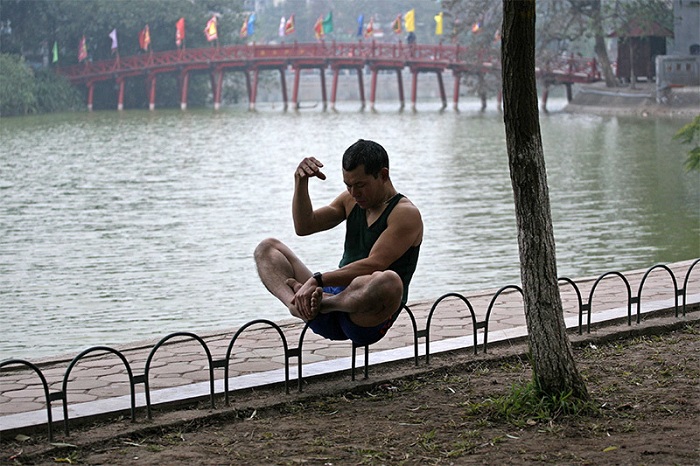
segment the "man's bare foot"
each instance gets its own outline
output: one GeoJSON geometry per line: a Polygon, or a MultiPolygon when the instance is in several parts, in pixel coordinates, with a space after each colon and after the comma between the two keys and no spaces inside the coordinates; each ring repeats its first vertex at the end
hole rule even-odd
{"type": "Polygon", "coordinates": [[[286,285],[290,287],[295,294],[302,286],[302,283],[293,278],[288,278],[286,281],[286,285]]]}
{"type": "Polygon", "coordinates": [[[311,311],[314,316],[318,315],[321,310],[321,305],[323,297],[323,290],[321,287],[317,287],[311,297],[310,304],[311,311]]]}

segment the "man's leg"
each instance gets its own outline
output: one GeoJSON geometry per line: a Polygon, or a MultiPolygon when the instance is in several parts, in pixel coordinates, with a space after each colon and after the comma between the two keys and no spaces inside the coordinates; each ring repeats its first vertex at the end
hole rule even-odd
{"type": "Polygon", "coordinates": [[[387,270],[375,272],[370,275],[355,278],[344,291],[336,295],[322,294],[320,287],[312,298],[312,308],[320,309],[321,314],[336,311],[348,313],[351,321],[360,327],[373,327],[386,321],[400,308],[403,291],[403,284],[401,279],[395,272],[387,270]]]}
{"type": "Polygon", "coordinates": [[[255,249],[254,256],[259,276],[265,287],[287,307],[292,315],[300,318],[292,302],[295,292],[291,283],[304,282],[310,278],[312,273],[288,247],[278,240],[273,238],[269,238],[262,241],[255,249]],[[295,280],[290,283],[290,279],[295,280]]]}

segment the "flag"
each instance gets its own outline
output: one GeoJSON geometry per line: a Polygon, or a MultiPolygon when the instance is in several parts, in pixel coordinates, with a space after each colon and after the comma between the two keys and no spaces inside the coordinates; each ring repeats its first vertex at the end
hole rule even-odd
{"type": "Polygon", "coordinates": [[[205,35],[208,41],[210,42],[218,39],[217,20],[216,16],[212,16],[212,18],[208,21],[204,30],[205,35]]]}
{"type": "Polygon", "coordinates": [[[404,18],[405,24],[405,28],[406,32],[414,32],[415,30],[415,10],[413,9],[406,13],[404,18]]]}
{"type": "Polygon", "coordinates": [[[256,18],[256,15],[254,11],[248,18],[247,23],[247,36],[249,37],[253,35],[254,33],[254,26],[256,18]]]}
{"type": "Polygon", "coordinates": [[[150,35],[149,26],[148,24],[140,31],[139,36],[139,44],[141,49],[147,51],[148,51],[150,44],[150,40],[151,42],[150,35]]]}
{"type": "Polygon", "coordinates": [[[374,33],[374,30],[373,17],[371,17],[369,22],[365,30],[364,35],[367,38],[372,37],[374,33]]]}
{"type": "Polygon", "coordinates": [[[471,29],[471,30],[473,34],[477,34],[480,32],[481,26],[480,22],[475,22],[477,23],[474,23],[471,29]]]}
{"type": "Polygon", "coordinates": [[[443,33],[443,12],[441,12],[435,16],[434,19],[436,23],[435,32],[436,35],[442,35],[443,33]]]}
{"type": "Polygon", "coordinates": [[[248,35],[248,17],[246,17],[239,31],[239,37],[242,38],[246,38],[248,35]]]}
{"type": "Polygon", "coordinates": [[[323,18],[319,17],[316,22],[314,26],[314,30],[316,39],[322,39],[324,35],[323,30],[323,18]]]}
{"type": "Polygon", "coordinates": [[[285,27],[285,35],[289,35],[295,32],[295,27],[294,14],[292,14],[286,22],[285,27]]]}
{"type": "Polygon", "coordinates": [[[114,51],[118,49],[117,32],[117,31],[118,30],[114,29],[110,32],[109,36],[112,40],[112,44],[111,47],[112,51],[114,51]]]}
{"type": "Polygon", "coordinates": [[[332,12],[333,11],[329,12],[325,19],[323,20],[322,25],[324,35],[333,32],[334,28],[333,27],[333,23],[332,12]]]}
{"type": "Polygon", "coordinates": [[[401,34],[402,30],[402,16],[400,13],[395,19],[392,24],[392,28],[393,32],[397,34],[401,34]]]}
{"type": "Polygon", "coordinates": [[[358,25],[357,36],[360,37],[363,35],[363,26],[364,18],[363,14],[360,14],[358,17],[357,21],[358,25]]]}
{"type": "Polygon", "coordinates": [[[185,33],[185,18],[183,17],[178,20],[176,24],[176,46],[180,47],[178,46],[184,45],[185,33]]]}
{"type": "Polygon", "coordinates": [[[282,16],[280,22],[278,30],[278,36],[280,37],[284,37],[285,35],[285,25],[286,23],[285,18],[286,17],[282,16]]]}
{"type": "Polygon", "coordinates": [[[55,41],[53,45],[52,53],[53,57],[52,59],[52,63],[57,63],[58,61],[58,48],[57,41],[55,41]]]}
{"type": "Polygon", "coordinates": [[[88,54],[86,44],[86,39],[84,35],[83,35],[79,43],[78,54],[78,61],[81,62],[88,58],[88,54]]]}

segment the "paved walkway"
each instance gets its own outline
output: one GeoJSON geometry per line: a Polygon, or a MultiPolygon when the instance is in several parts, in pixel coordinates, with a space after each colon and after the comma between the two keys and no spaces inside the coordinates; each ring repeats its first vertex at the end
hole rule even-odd
{"type": "MultiPolygon", "coordinates": [[[[676,296],[673,279],[664,266],[621,273],[609,272],[602,276],[575,279],[584,309],[590,306],[592,324],[627,317],[630,306],[635,326],[638,300],[642,315],[674,307],[677,298],[682,313],[683,295],[676,296]],[[644,285],[640,296],[640,285],[643,279],[644,285]]],[[[208,362],[204,348],[194,338],[176,337],[159,347],[153,355],[148,378],[153,406],[209,396],[210,390],[208,362]]],[[[128,377],[123,362],[112,353],[96,352],[75,364],[68,379],[66,394],[71,419],[123,411],[130,406],[128,377]]],[[[270,326],[256,324],[243,331],[234,345],[229,366],[230,391],[285,381],[285,357],[281,335],[270,326]]],[[[45,425],[47,417],[44,390],[36,374],[23,366],[5,366],[0,372],[0,433],[25,427],[45,425]]],[[[489,310],[488,344],[523,337],[526,333],[522,296],[516,287],[509,286],[501,289],[463,295],[472,306],[477,322],[484,321],[489,310]]],[[[462,348],[473,348],[473,323],[467,304],[457,296],[441,300],[430,319],[429,338],[430,354],[462,348]]],[[[301,350],[303,378],[350,369],[352,345],[347,342],[329,342],[308,331],[304,337],[301,350]]],[[[370,347],[369,365],[413,358],[415,353],[413,324],[408,314],[403,312],[384,340],[370,347]]],[[[674,275],[677,289],[683,290],[687,278],[687,305],[700,303],[700,263],[693,267],[695,259],[666,265],[674,275]]],[[[65,373],[74,355],[31,362],[40,367],[52,393],[61,391],[65,373]]],[[[115,347],[125,356],[135,376],[143,375],[146,362],[157,341],[115,347]]],[[[423,365],[426,352],[426,331],[430,311],[436,301],[409,303],[420,336],[418,349],[423,365]]],[[[215,361],[224,359],[231,339],[238,329],[200,335],[215,361]]],[[[579,323],[579,301],[574,287],[562,280],[561,289],[567,327],[576,329],[579,323]]],[[[304,326],[300,322],[291,320],[278,323],[290,349],[297,349],[304,326]]],[[[296,390],[298,358],[292,356],[290,363],[290,390],[296,390]]],[[[222,367],[215,370],[215,393],[220,394],[224,389],[222,367]]],[[[52,402],[53,421],[63,420],[61,400],[52,402]]],[[[144,385],[136,385],[137,407],[145,406],[144,385]]],[[[363,349],[357,349],[357,365],[360,378],[364,359],[363,349]]],[[[478,346],[483,343],[484,329],[478,323],[478,346]]],[[[584,314],[584,333],[587,320],[584,314]]]]}

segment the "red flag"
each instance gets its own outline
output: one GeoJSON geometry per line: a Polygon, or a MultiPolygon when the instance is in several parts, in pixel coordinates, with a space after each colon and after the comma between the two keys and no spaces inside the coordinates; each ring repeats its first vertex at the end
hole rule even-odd
{"type": "Polygon", "coordinates": [[[150,33],[148,23],[144,28],[144,29],[140,31],[139,36],[139,42],[140,48],[146,51],[148,51],[150,44],[150,33]]]}
{"type": "Polygon", "coordinates": [[[207,39],[210,42],[218,39],[217,24],[217,20],[215,15],[207,23],[204,32],[207,39]]]}
{"type": "Polygon", "coordinates": [[[88,58],[88,54],[86,44],[86,39],[84,35],[83,35],[79,43],[78,56],[78,61],[81,62],[88,58]]]}
{"type": "Polygon", "coordinates": [[[294,14],[292,14],[286,22],[284,31],[285,35],[289,35],[295,32],[295,27],[294,14]]]}
{"type": "Polygon", "coordinates": [[[314,29],[316,39],[322,39],[324,35],[323,28],[323,18],[321,17],[320,16],[315,24],[314,29]]]}
{"type": "Polygon", "coordinates": [[[373,22],[373,18],[371,18],[365,30],[364,35],[367,38],[373,36],[374,31],[373,22]]]}
{"type": "Polygon", "coordinates": [[[246,38],[248,35],[248,24],[249,16],[247,16],[243,23],[241,28],[239,31],[239,37],[242,38],[246,38]]]}
{"type": "Polygon", "coordinates": [[[396,18],[392,24],[392,28],[393,32],[397,34],[401,34],[402,30],[402,16],[400,13],[396,18]]]}
{"type": "Polygon", "coordinates": [[[184,45],[185,33],[185,18],[183,17],[178,20],[176,24],[176,46],[180,47],[178,46],[184,45]]]}

